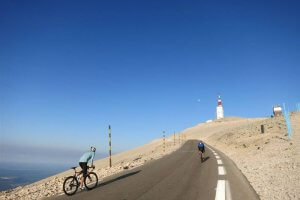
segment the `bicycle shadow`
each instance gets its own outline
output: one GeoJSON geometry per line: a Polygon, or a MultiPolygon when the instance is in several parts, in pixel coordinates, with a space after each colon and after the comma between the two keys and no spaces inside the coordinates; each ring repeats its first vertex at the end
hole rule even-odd
{"type": "Polygon", "coordinates": [[[114,182],[117,181],[121,180],[130,176],[132,176],[139,173],[141,170],[136,171],[132,172],[131,172],[120,176],[116,178],[103,182],[99,184],[99,181],[97,186],[96,188],[104,186],[114,182]]]}

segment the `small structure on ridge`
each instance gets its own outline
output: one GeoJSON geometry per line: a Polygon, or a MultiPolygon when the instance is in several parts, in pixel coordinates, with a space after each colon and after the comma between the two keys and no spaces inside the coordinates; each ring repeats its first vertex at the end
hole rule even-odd
{"type": "Polygon", "coordinates": [[[221,119],[224,118],[224,110],[222,104],[221,96],[219,94],[218,97],[218,103],[216,109],[216,115],[217,119],[221,119]]]}

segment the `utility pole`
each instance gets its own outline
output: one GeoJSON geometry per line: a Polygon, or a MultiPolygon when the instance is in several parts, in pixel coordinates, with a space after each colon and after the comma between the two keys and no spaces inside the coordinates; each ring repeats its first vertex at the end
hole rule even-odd
{"type": "Polygon", "coordinates": [[[111,137],[111,127],[109,124],[109,166],[112,167],[112,159],[111,157],[112,155],[111,156],[112,152],[111,137]]]}
{"type": "Polygon", "coordinates": [[[165,131],[163,131],[163,135],[164,133],[163,138],[163,152],[165,152],[165,131]]]}

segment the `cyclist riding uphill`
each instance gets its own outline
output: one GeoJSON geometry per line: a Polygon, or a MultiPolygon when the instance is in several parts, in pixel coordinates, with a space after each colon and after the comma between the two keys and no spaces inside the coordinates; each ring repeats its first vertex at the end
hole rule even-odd
{"type": "Polygon", "coordinates": [[[200,140],[198,144],[198,150],[202,152],[203,154],[205,151],[205,146],[202,140],[200,140]]]}
{"type": "Polygon", "coordinates": [[[83,186],[84,177],[86,177],[87,173],[87,165],[90,161],[91,162],[93,167],[93,160],[95,155],[96,149],[95,147],[91,147],[90,149],[91,150],[86,152],[80,157],[79,164],[82,169],[83,176],[81,177],[80,182],[80,188],[83,189],[84,189],[83,186]]]}

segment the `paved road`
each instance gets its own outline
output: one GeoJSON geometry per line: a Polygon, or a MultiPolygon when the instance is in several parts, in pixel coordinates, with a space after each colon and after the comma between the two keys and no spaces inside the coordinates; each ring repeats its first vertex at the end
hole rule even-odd
{"type": "Polygon", "coordinates": [[[252,200],[259,199],[257,195],[246,179],[237,168],[233,162],[222,153],[208,147],[205,154],[206,158],[205,162],[201,163],[197,149],[197,141],[187,141],[179,150],[158,160],[152,161],[142,166],[104,179],[97,188],[91,191],[87,191],[79,192],[70,197],[63,195],[50,199],[61,200],[69,199],[80,200],[133,200],[195,200],[199,199],[208,200],[252,200]]]}

